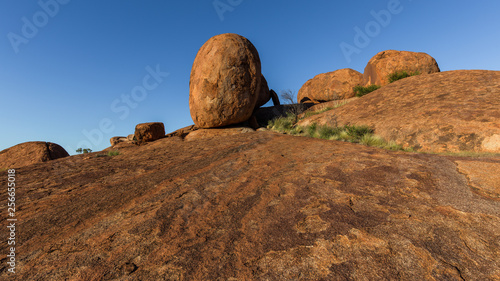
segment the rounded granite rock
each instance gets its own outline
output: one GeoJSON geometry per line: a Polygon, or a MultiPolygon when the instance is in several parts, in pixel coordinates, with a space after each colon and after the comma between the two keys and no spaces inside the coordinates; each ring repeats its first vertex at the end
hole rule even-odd
{"type": "Polygon", "coordinates": [[[190,78],[190,91],[189,102],[191,117],[198,128],[206,128],[219,127],[243,122],[249,119],[256,105],[261,89],[261,67],[260,60],[257,50],[249,40],[237,34],[221,34],[211,38],[201,47],[194,61],[190,78]]]}
{"type": "Polygon", "coordinates": [[[388,76],[393,73],[405,71],[409,74],[413,73],[428,74],[440,72],[439,67],[435,59],[426,53],[418,52],[388,50],[386,51],[382,51],[371,58],[364,70],[363,79],[363,83],[366,85],[376,85],[383,86],[389,84],[388,76]]]}

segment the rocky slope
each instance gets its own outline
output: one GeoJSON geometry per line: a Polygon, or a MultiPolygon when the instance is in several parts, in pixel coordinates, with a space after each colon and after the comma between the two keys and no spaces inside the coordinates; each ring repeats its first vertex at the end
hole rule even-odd
{"type": "Polygon", "coordinates": [[[462,151],[491,152],[500,153],[500,71],[470,70],[460,70],[410,77],[397,81],[339,108],[316,115],[302,121],[300,125],[307,125],[312,123],[333,125],[338,124],[347,124],[368,125],[375,128],[375,133],[389,140],[393,140],[405,147],[414,147],[420,151],[437,152],[457,152],[462,151]]]}
{"type": "MultiPolygon", "coordinates": [[[[492,175],[500,174],[500,158],[466,158],[394,152],[347,143],[281,135],[268,132],[249,132],[241,134],[187,141],[175,136],[138,146],[123,146],[119,156],[79,155],[24,167],[17,170],[18,225],[17,274],[13,276],[6,272],[6,256],[2,255],[0,279],[21,280],[416,280],[500,280],[500,186],[492,175]]],[[[5,170],[0,178],[0,185],[5,187],[7,178],[5,170]]],[[[6,220],[6,206],[1,204],[1,220],[6,220]]],[[[0,240],[7,241],[7,231],[0,231],[0,240]]],[[[1,243],[0,252],[7,253],[6,243],[1,243]]],[[[0,201],[6,202],[6,192],[1,192],[0,201]]]]}

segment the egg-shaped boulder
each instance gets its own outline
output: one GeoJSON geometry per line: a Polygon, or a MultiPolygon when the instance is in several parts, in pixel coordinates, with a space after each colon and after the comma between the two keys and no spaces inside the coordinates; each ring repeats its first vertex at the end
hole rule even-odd
{"type": "Polygon", "coordinates": [[[198,128],[206,128],[220,127],[243,122],[249,119],[256,105],[261,89],[261,65],[259,55],[255,47],[248,39],[236,34],[221,34],[211,38],[199,49],[191,70],[189,103],[191,117],[198,128]]]}

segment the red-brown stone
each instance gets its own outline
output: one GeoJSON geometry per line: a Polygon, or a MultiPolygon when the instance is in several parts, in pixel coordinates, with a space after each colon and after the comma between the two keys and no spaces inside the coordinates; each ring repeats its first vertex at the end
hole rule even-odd
{"type": "Polygon", "coordinates": [[[8,168],[10,169],[48,161],[69,156],[66,150],[57,144],[49,142],[25,142],[6,149],[0,152],[0,169],[4,169],[8,168]]]}
{"type": "Polygon", "coordinates": [[[297,95],[297,100],[299,103],[310,102],[317,103],[350,98],[354,97],[355,95],[353,88],[363,83],[363,75],[360,73],[352,69],[346,68],[347,69],[342,69],[331,72],[320,74],[309,80],[302,86],[297,95]]]}
{"type": "Polygon", "coordinates": [[[249,119],[256,106],[257,101],[262,91],[261,80],[261,67],[259,55],[256,49],[248,39],[236,34],[221,34],[211,38],[200,48],[193,64],[190,80],[190,90],[189,103],[191,116],[195,124],[200,128],[220,127],[243,122],[249,119]]]}
{"type": "Polygon", "coordinates": [[[388,51],[383,51],[371,58],[364,70],[363,79],[363,83],[366,85],[371,85],[373,84],[382,86],[389,84],[388,77],[392,73],[405,71],[409,74],[415,73],[428,74],[439,72],[441,72],[435,59],[426,53],[418,52],[387,50],[388,51]]]}

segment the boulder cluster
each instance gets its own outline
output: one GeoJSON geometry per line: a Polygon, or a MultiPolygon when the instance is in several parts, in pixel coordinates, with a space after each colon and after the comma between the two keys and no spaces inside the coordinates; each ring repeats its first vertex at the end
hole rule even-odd
{"type": "Polygon", "coordinates": [[[405,71],[409,73],[429,74],[439,72],[441,72],[435,59],[426,53],[418,52],[387,50],[379,53],[370,59],[362,74],[352,69],[342,69],[331,72],[320,74],[309,80],[302,86],[298,93],[297,101],[301,103],[320,103],[351,98],[355,96],[354,86],[368,86],[373,85],[384,86],[389,83],[388,76],[393,73],[405,71]]]}
{"type": "Polygon", "coordinates": [[[126,137],[112,137],[110,140],[111,146],[115,146],[120,143],[131,143],[138,144],[142,143],[151,142],[165,137],[165,131],[164,124],[160,122],[150,122],[148,123],[144,123],[136,125],[134,134],[131,134],[126,137]]]}
{"type": "MultiPolygon", "coordinates": [[[[167,137],[177,137],[186,140],[251,132],[267,125],[268,121],[291,112],[298,114],[307,111],[316,111],[341,105],[356,100],[355,88],[359,86],[367,87],[373,85],[383,87],[390,83],[390,75],[394,73],[421,74],[428,85],[441,76],[431,81],[425,80],[426,74],[439,73],[440,69],[435,59],[426,53],[390,50],[380,52],[370,59],[365,68],[363,73],[347,68],[317,75],[305,83],[298,92],[297,99],[299,104],[281,105],[277,93],[270,89],[261,69],[261,61],[256,47],[246,38],[237,34],[227,33],[211,37],[199,50],[192,65],[189,88],[189,100],[190,114],[195,124],[165,135],[164,123],[158,122],[145,123],[136,125],[134,134],[110,138],[111,147],[118,148],[132,144],[137,145],[155,141],[167,137]],[[260,108],[272,99],[274,107],[260,108]]],[[[41,142],[31,142],[19,145],[0,152],[0,164],[7,166],[21,166],[55,159],[70,155],[57,144],[41,142]],[[7,161],[14,158],[18,159],[15,164],[7,161]]],[[[498,152],[499,140],[497,131],[493,124],[483,136],[478,128],[475,135],[467,132],[447,135],[436,140],[427,136],[427,140],[432,140],[430,144],[414,141],[420,137],[410,130],[404,134],[405,143],[415,143],[415,147],[429,147],[444,140],[453,139],[455,144],[452,148],[446,147],[445,150],[457,150],[454,146],[468,144],[464,149],[481,150],[498,152]]],[[[497,74],[468,72],[442,76],[445,82],[456,76],[464,77],[491,76],[497,74]]],[[[494,78],[492,82],[484,82],[472,81],[471,89],[478,85],[495,88],[497,82],[494,78]]],[[[403,117],[397,119],[385,136],[389,139],[394,139],[394,128],[402,127],[396,121],[403,117]]],[[[322,119],[326,114],[302,121],[306,123],[315,120],[319,123],[329,123],[322,119]]],[[[491,119],[485,118],[480,120],[482,127],[491,119]]],[[[397,88],[386,86],[389,91],[396,92],[397,88]]],[[[413,86],[404,84],[406,93],[413,86]]],[[[441,95],[437,96],[443,100],[444,90],[440,90],[441,95]]],[[[381,127],[376,127],[382,134],[386,131],[381,127]]],[[[411,103],[405,103],[405,110],[410,108],[411,103]]],[[[334,122],[338,122],[338,116],[334,116],[334,122]]],[[[374,101],[364,106],[373,106],[374,101]]],[[[378,117],[382,114],[381,104],[378,117]]],[[[434,109],[429,109],[423,116],[434,109]]],[[[437,118],[442,124],[447,123],[437,118]]],[[[357,108],[355,112],[363,112],[357,108]]],[[[342,116],[350,116],[346,112],[342,116]]],[[[376,92],[383,93],[384,89],[376,92]]]]}
{"type": "MultiPolygon", "coordinates": [[[[168,137],[179,137],[188,140],[238,132],[246,132],[266,125],[269,120],[286,114],[291,109],[286,105],[281,107],[278,95],[270,89],[261,69],[261,61],[256,47],[246,38],[237,34],[228,33],[214,36],[204,43],[198,52],[193,63],[190,76],[189,101],[190,112],[194,125],[180,129],[165,136],[168,137]],[[275,106],[271,108],[259,108],[271,100],[275,106]],[[214,130],[218,128],[226,128],[226,131],[214,130]],[[227,127],[234,127],[229,131],[227,127]]],[[[435,60],[427,54],[402,51],[385,51],[378,54],[371,59],[362,74],[352,69],[342,69],[327,73],[320,74],[306,82],[299,91],[297,100],[302,106],[300,112],[306,110],[310,105],[348,99],[355,96],[354,87],[361,85],[370,85],[374,84],[382,86],[387,84],[387,75],[396,71],[418,72],[424,74],[440,71],[435,60]]],[[[135,134],[124,137],[113,137],[110,141],[112,145],[149,142],[165,137],[164,127],[162,123],[147,123],[137,125],[135,134]]]]}
{"type": "Polygon", "coordinates": [[[114,137],[109,140],[112,146],[143,143],[157,140],[164,137],[179,137],[188,141],[193,139],[252,131],[260,126],[254,115],[257,109],[271,100],[275,106],[280,104],[278,96],[274,91],[269,89],[267,82],[261,71],[261,64],[259,55],[255,47],[249,40],[242,36],[228,33],[215,36],[209,39],[199,50],[193,64],[190,79],[190,88],[189,101],[190,113],[195,125],[186,127],[165,135],[164,124],[157,122],[136,125],[135,133],[126,137],[114,137]],[[221,130],[210,130],[217,128],[233,126],[237,128],[221,130]],[[243,124],[245,127],[238,127],[237,124],[243,124]]]}

